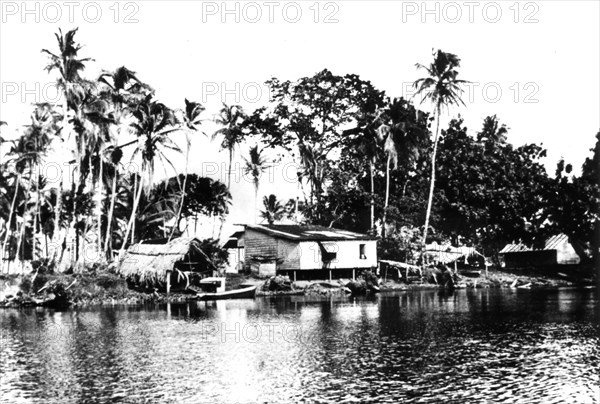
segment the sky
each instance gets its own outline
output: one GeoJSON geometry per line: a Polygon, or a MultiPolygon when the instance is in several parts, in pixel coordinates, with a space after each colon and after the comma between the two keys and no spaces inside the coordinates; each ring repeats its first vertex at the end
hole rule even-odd
{"type": "MultiPolygon", "coordinates": [[[[183,108],[185,98],[201,102],[207,107],[205,119],[217,114],[222,102],[241,105],[249,112],[265,104],[269,97],[264,81],[272,77],[293,81],[327,68],[337,75],[355,73],[392,97],[412,97],[411,84],[426,73],[415,68],[415,63],[429,64],[433,48],[457,54],[461,58],[460,78],[471,81],[463,95],[466,107],[451,109],[442,124],[460,113],[471,133],[477,133],[485,117],[494,114],[509,128],[508,140],[514,144],[540,143],[549,151],[544,163],[551,174],[560,157],[579,168],[594,145],[600,122],[600,1],[413,2],[409,1],[272,1],[243,2],[147,1],[43,2],[0,1],[0,119],[9,123],[2,136],[14,139],[22,125],[27,123],[32,103],[57,100],[54,78],[43,70],[47,60],[40,49],[56,50],[55,32],[79,27],[76,40],[85,46],[79,54],[93,58],[83,75],[93,79],[101,71],[126,66],[156,90],[157,98],[172,108],[183,108]]],[[[211,138],[198,135],[193,138],[190,154],[190,172],[225,180],[227,156],[211,138]]],[[[237,170],[232,180],[233,207],[224,228],[224,235],[234,229],[233,223],[253,223],[254,185],[237,170]]],[[[291,166],[274,166],[260,183],[259,198],[274,192],[282,200],[299,194],[291,166]]],[[[241,145],[233,162],[240,168],[251,144],[241,145]]],[[[186,157],[175,156],[175,168],[182,173],[186,157]]],[[[210,135],[217,128],[208,122],[203,129],[210,135]]],[[[180,133],[175,140],[183,146],[185,138],[180,133]]],[[[420,107],[431,112],[431,106],[425,103],[420,107]]]]}

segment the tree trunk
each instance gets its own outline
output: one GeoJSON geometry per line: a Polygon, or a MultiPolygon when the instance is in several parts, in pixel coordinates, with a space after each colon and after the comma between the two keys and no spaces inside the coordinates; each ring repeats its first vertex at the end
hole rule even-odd
{"type": "MultiPolygon", "coordinates": [[[[168,239],[170,242],[177,228],[178,231],[179,226],[179,222],[184,204],[186,192],[186,187],[188,175],[189,156],[190,142],[189,138],[186,131],[186,141],[187,143],[186,156],[185,175],[182,188],[181,202],[175,219],[175,223],[168,239]]],[[[231,157],[230,159],[230,168],[231,166],[231,157]]]]}
{"type": "Polygon", "coordinates": [[[14,211],[14,209],[21,179],[21,173],[18,173],[15,185],[15,190],[11,204],[7,223],[6,232],[4,240],[2,244],[2,248],[0,252],[0,260],[2,263],[2,272],[4,272],[4,266],[3,268],[4,260],[4,255],[8,241],[10,233],[12,218],[14,211]]]}
{"type": "Polygon", "coordinates": [[[386,188],[384,208],[382,219],[382,238],[386,238],[386,231],[387,211],[389,202],[390,174],[390,164],[391,156],[389,153],[386,164],[386,188]]]}
{"type": "Polygon", "coordinates": [[[28,185],[28,189],[27,194],[24,201],[23,218],[17,242],[16,256],[17,260],[20,258],[23,262],[25,256],[24,251],[20,251],[23,246],[23,240],[25,232],[27,221],[26,219],[29,214],[27,205],[29,200],[32,182],[31,177],[31,173],[28,185]]]}
{"type": "Polygon", "coordinates": [[[38,225],[39,208],[40,204],[41,195],[39,187],[40,187],[40,176],[39,167],[35,167],[37,168],[36,177],[36,187],[37,195],[35,208],[34,215],[33,234],[32,245],[32,260],[36,260],[36,247],[37,249],[36,237],[38,225]]]}
{"type": "Polygon", "coordinates": [[[53,240],[54,248],[52,252],[52,256],[50,260],[51,263],[55,263],[56,257],[63,254],[58,254],[59,245],[61,237],[60,236],[61,227],[60,224],[60,218],[62,211],[62,178],[61,178],[58,185],[56,199],[56,203],[54,209],[54,219],[53,240]]]}
{"type": "Polygon", "coordinates": [[[254,211],[253,213],[254,215],[254,223],[257,224],[257,203],[258,191],[258,187],[256,187],[255,190],[254,211]]]}
{"type": "Polygon", "coordinates": [[[98,224],[97,235],[97,259],[101,257],[101,252],[103,251],[102,246],[102,203],[103,197],[102,199],[103,183],[103,165],[102,158],[98,152],[99,158],[99,181],[98,200],[96,210],[97,208],[97,220],[98,224]]]}
{"type": "Polygon", "coordinates": [[[371,159],[370,164],[370,189],[371,193],[370,198],[370,229],[372,230],[374,228],[374,224],[375,218],[374,220],[375,212],[374,190],[374,168],[373,159],[371,159]]]}
{"type": "MultiPolygon", "coordinates": [[[[130,223],[128,223],[128,228],[130,224],[132,225],[132,232],[131,243],[133,244],[135,240],[135,219],[132,224],[130,223]]],[[[138,183],[138,178],[136,174],[134,177],[134,196],[137,194],[138,190],[137,191],[138,183]]],[[[134,201],[134,207],[133,212],[134,214],[137,208],[135,204],[135,199],[134,201]]],[[[140,185],[140,190],[142,187],[140,183],[140,185]]],[[[125,242],[127,238],[127,236],[124,241],[125,242]]]]}
{"type": "Polygon", "coordinates": [[[422,251],[421,256],[423,257],[425,251],[426,245],[426,239],[428,231],[430,217],[432,204],[433,195],[435,183],[436,165],[436,156],[438,143],[440,119],[440,108],[438,105],[437,110],[437,117],[436,132],[434,140],[434,145],[432,157],[431,170],[430,188],[429,192],[427,209],[426,214],[425,225],[422,242],[422,251]]]}
{"type": "Polygon", "coordinates": [[[227,187],[230,192],[231,175],[231,171],[233,155],[233,148],[229,150],[229,161],[228,174],[227,187]]]}
{"type": "Polygon", "coordinates": [[[127,226],[126,233],[123,239],[121,248],[119,252],[119,258],[123,257],[125,250],[125,246],[131,230],[134,223],[137,211],[143,188],[141,184],[140,184],[138,192],[136,198],[135,198],[131,216],[127,226]]]}
{"type": "MultiPolygon", "coordinates": [[[[107,226],[105,242],[104,247],[104,252],[108,259],[109,246],[111,241],[111,231],[115,204],[116,198],[117,182],[118,176],[118,166],[115,166],[115,172],[112,181],[111,199],[108,217],[107,222],[107,226]]],[[[112,261],[112,257],[110,257],[108,261],[112,261]]]]}

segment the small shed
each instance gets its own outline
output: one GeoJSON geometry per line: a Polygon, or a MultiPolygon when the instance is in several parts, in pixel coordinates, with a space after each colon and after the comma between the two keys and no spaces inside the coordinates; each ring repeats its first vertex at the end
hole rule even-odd
{"type": "Polygon", "coordinates": [[[288,275],[293,279],[301,279],[341,277],[353,277],[363,270],[375,270],[377,266],[377,239],[369,235],[338,229],[319,226],[283,225],[246,225],[243,236],[244,244],[244,267],[246,271],[266,276],[277,274],[288,275]]]}
{"type": "Polygon", "coordinates": [[[543,267],[561,265],[575,265],[580,264],[585,257],[585,250],[579,243],[570,241],[568,236],[564,234],[560,234],[551,237],[546,241],[543,248],[534,249],[521,243],[515,244],[507,244],[499,253],[503,259],[505,267],[510,268],[543,267]]]}
{"type": "Polygon", "coordinates": [[[168,290],[172,286],[176,288],[189,285],[191,274],[202,274],[207,276],[211,275],[216,268],[210,259],[201,248],[201,243],[198,239],[189,237],[182,237],[168,241],[163,239],[157,240],[147,240],[131,246],[121,261],[118,270],[123,277],[145,285],[160,284],[166,284],[168,290]]]}

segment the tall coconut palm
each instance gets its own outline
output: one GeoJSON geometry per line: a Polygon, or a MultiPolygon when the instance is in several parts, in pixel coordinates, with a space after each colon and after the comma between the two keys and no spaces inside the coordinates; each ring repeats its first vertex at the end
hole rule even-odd
{"type": "MultiPolygon", "coordinates": [[[[29,201],[33,183],[36,176],[37,168],[43,160],[43,157],[47,152],[53,137],[58,130],[57,122],[59,118],[54,114],[49,105],[45,104],[38,105],[31,116],[31,124],[27,126],[24,132],[15,143],[11,151],[11,155],[16,156],[15,165],[15,170],[19,173],[19,177],[27,176],[28,182],[24,190],[25,195],[23,201],[22,220],[17,240],[17,256],[19,254],[27,223],[27,218],[31,213],[29,201]]],[[[15,184],[15,197],[18,193],[19,179],[15,184]]],[[[12,218],[12,214],[14,210],[14,205],[13,203],[9,217],[9,223],[12,218]]],[[[7,237],[5,237],[2,251],[5,250],[7,237]]],[[[39,187],[37,187],[38,196],[39,198],[39,187]]],[[[39,185],[39,177],[37,181],[39,185]]]]}
{"type": "Polygon", "coordinates": [[[168,149],[181,152],[177,145],[167,136],[178,129],[178,123],[173,111],[163,104],[152,99],[152,93],[141,102],[133,112],[135,121],[132,125],[139,139],[137,147],[132,158],[140,157],[141,163],[141,171],[145,178],[143,178],[144,183],[139,186],[135,198],[131,214],[121,246],[119,257],[123,256],[128,238],[132,227],[143,190],[147,193],[152,189],[156,160],[162,161],[164,167],[166,162],[175,170],[174,166],[165,154],[163,149],[168,149]]]}
{"type": "Polygon", "coordinates": [[[249,158],[244,158],[245,162],[245,166],[244,171],[246,175],[250,175],[254,184],[255,192],[254,217],[256,222],[257,201],[260,182],[260,178],[262,174],[267,168],[267,161],[262,155],[262,151],[257,145],[249,149],[249,158]]]}
{"type": "MultiPolygon", "coordinates": [[[[50,60],[45,69],[49,72],[57,71],[59,75],[57,83],[62,92],[62,134],[67,140],[71,138],[69,127],[70,113],[76,111],[77,100],[83,97],[85,87],[85,83],[81,77],[81,73],[85,68],[85,63],[92,60],[91,58],[79,58],[78,52],[83,47],[76,43],[74,37],[78,29],[70,30],[64,36],[59,28],[59,32],[55,34],[58,44],[59,52],[55,54],[46,49],[42,49],[42,53],[48,54],[50,60]]],[[[57,227],[54,232],[55,239],[53,245],[58,246],[64,244],[59,241],[61,236],[58,226],[60,226],[60,217],[62,210],[62,198],[58,197],[55,212],[55,223],[57,227]]],[[[62,194],[63,181],[61,177],[58,184],[58,196],[62,194]]],[[[59,253],[57,248],[53,253],[52,261],[54,262],[59,253]]],[[[75,153],[82,147],[75,147],[75,153]]],[[[76,159],[80,164],[80,155],[76,159]]],[[[62,257],[62,250],[59,255],[62,257]]]]}
{"type": "Polygon", "coordinates": [[[285,208],[273,193],[267,197],[266,195],[263,199],[264,210],[260,212],[262,218],[268,221],[269,225],[275,224],[273,223],[282,219],[285,213],[285,208]]]}
{"type": "Polygon", "coordinates": [[[123,155],[122,148],[135,143],[133,142],[128,143],[118,146],[117,143],[120,136],[123,123],[125,123],[131,114],[131,109],[148,95],[154,92],[152,88],[138,79],[135,72],[123,66],[118,68],[114,72],[103,71],[98,78],[98,82],[103,84],[100,89],[100,96],[110,102],[113,108],[114,117],[116,126],[116,136],[112,141],[113,145],[107,148],[106,153],[111,157],[108,159],[111,182],[110,203],[107,220],[107,224],[104,245],[104,254],[108,257],[111,244],[111,240],[113,220],[117,195],[117,186],[119,179],[119,170],[121,159],[123,155]]]}
{"type": "Polygon", "coordinates": [[[370,127],[365,129],[361,138],[359,145],[359,150],[367,159],[369,163],[370,189],[370,229],[372,230],[375,226],[375,164],[378,152],[377,141],[376,143],[377,138],[374,134],[374,132],[370,127]]]}
{"type": "Polygon", "coordinates": [[[396,169],[398,165],[398,154],[397,145],[394,137],[394,133],[389,125],[381,125],[377,131],[378,138],[382,144],[384,152],[386,156],[386,187],[383,213],[382,218],[382,237],[385,237],[385,231],[387,220],[387,212],[389,204],[390,174],[391,164],[393,164],[393,168],[396,169]]]}
{"type": "Polygon", "coordinates": [[[436,118],[436,131],[434,141],[431,165],[431,172],[430,185],[424,230],[422,242],[422,248],[424,252],[429,224],[435,184],[436,166],[436,158],[439,135],[440,118],[443,109],[449,109],[450,106],[460,104],[465,105],[461,97],[464,90],[460,86],[468,81],[457,79],[458,73],[457,68],[460,67],[460,59],[456,55],[439,50],[433,53],[433,61],[428,67],[418,63],[416,65],[417,69],[423,69],[428,73],[428,77],[418,79],[413,83],[417,95],[423,95],[423,101],[428,100],[433,104],[436,118]]]}
{"type": "Polygon", "coordinates": [[[376,131],[378,139],[382,145],[386,156],[386,185],[384,209],[382,219],[382,236],[385,237],[387,220],[387,212],[389,204],[390,190],[391,163],[393,163],[393,169],[397,169],[400,161],[407,169],[415,160],[419,158],[420,152],[427,145],[428,133],[422,118],[419,118],[419,114],[415,112],[415,108],[402,98],[394,98],[387,106],[380,117],[381,124],[376,131]]]}
{"type": "Polygon", "coordinates": [[[190,133],[198,132],[201,122],[200,114],[206,109],[199,103],[195,102],[191,102],[186,99],[185,100],[184,130],[186,138],[186,155],[185,174],[182,185],[180,202],[175,219],[175,224],[173,227],[169,236],[169,242],[174,235],[176,230],[178,229],[183,207],[185,202],[186,189],[188,177],[189,155],[191,144],[190,133]]]}
{"type": "Polygon", "coordinates": [[[77,190],[79,195],[82,191],[83,183],[87,182],[95,194],[95,213],[97,220],[97,232],[96,236],[98,257],[101,258],[102,240],[103,185],[106,179],[104,167],[109,161],[106,151],[112,144],[111,128],[116,124],[111,104],[103,98],[90,92],[80,107],[78,112],[73,119],[73,127],[81,143],[87,148],[81,151],[83,158],[79,170],[81,183],[77,190]]]}
{"type": "Polygon", "coordinates": [[[223,126],[212,135],[213,140],[222,135],[221,150],[227,150],[229,154],[229,160],[227,182],[227,187],[230,188],[232,162],[234,153],[236,146],[244,139],[244,134],[241,125],[244,118],[244,112],[241,106],[237,105],[229,106],[223,103],[223,107],[220,111],[219,115],[215,120],[216,123],[223,126]]]}

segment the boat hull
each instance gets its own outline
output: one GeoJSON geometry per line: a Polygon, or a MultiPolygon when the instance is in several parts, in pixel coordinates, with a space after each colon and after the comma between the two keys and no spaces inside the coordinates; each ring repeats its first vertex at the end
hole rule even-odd
{"type": "Polygon", "coordinates": [[[221,300],[234,299],[255,298],[257,286],[251,286],[245,288],[228,291],[223,292],[211,293],[204,293],[198,294],[197,298],[200,300],[221,300]]]}

